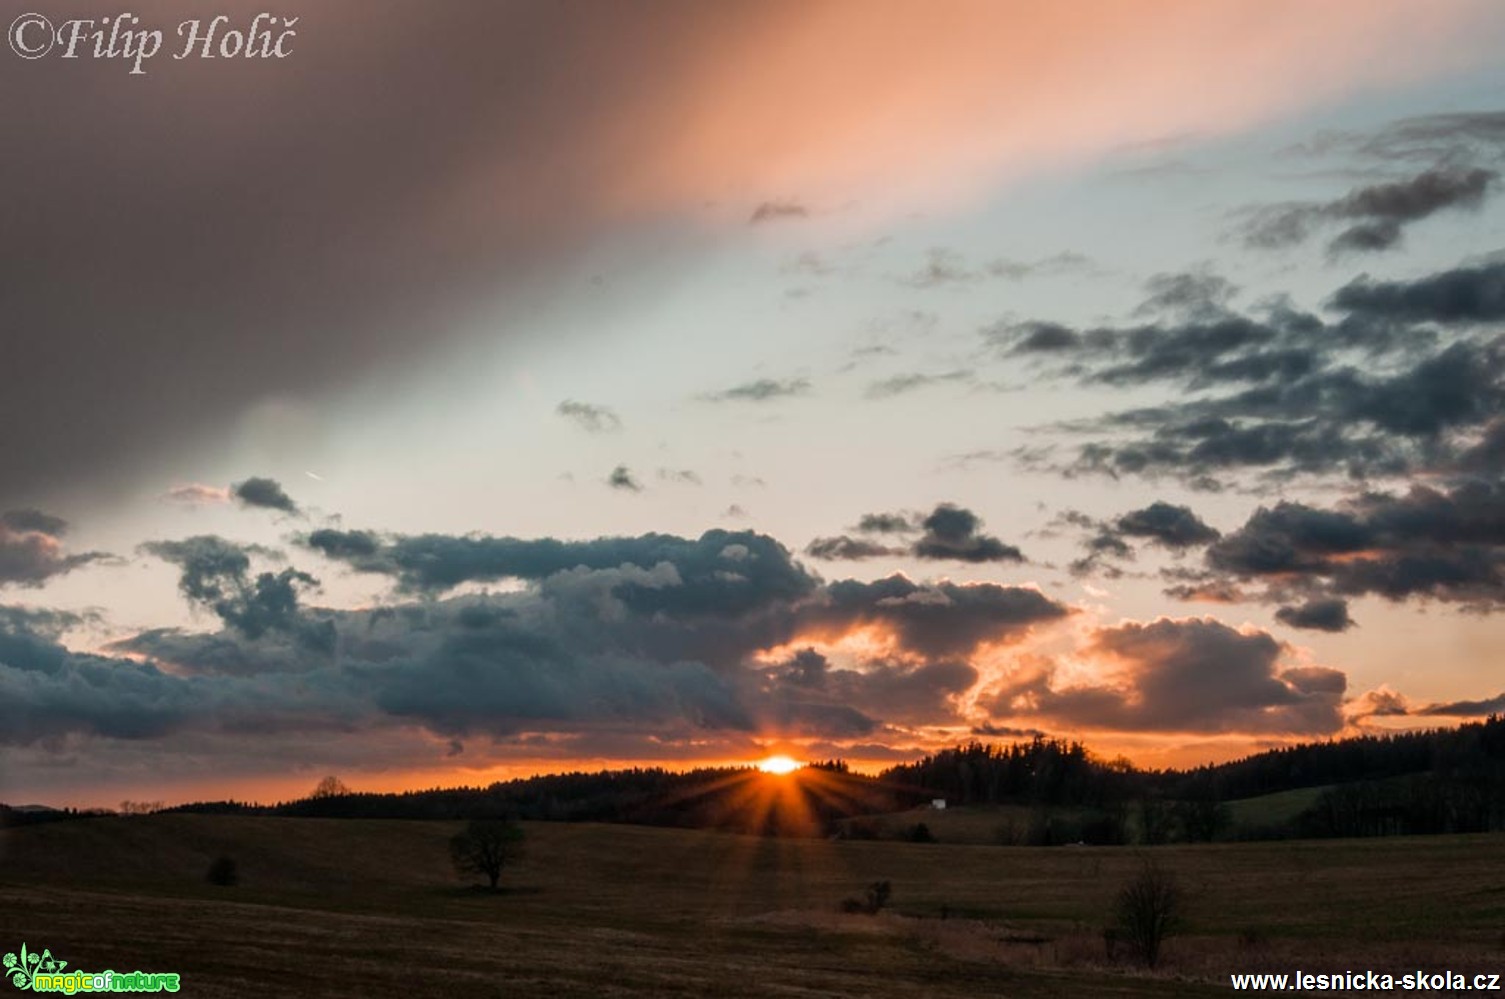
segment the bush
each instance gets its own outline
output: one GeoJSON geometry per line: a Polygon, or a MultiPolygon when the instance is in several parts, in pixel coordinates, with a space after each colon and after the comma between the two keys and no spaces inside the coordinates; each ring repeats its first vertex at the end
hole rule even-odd
{"type": "Polygon", "coordinates": [[[206,874],[206,880],[211,884],[223,887],[228,887],[236,885],[238,881],[238,873],[236,863],[230,856],[220,856],[211,863],[206,874]]]}
{"type": "Polygon", "coordinates": [[[873,883],[867,890],[864,898],[849,897],[843,900],[840,905],[840,910],[845,913],[852,914],[860,913],[870,915],[875,915],[886,906],[891,894],[891,883],[885,880],[873,883]]]}
{"type": "Polygon", "coordinates": [[[925,822],[921,822],[915,825],[908,831],[907,838],[910,842],[919,843],[934,843],[938,841],[925,822]]]}
{"type": "Polygon", "coordinates": [[[1175,878],[1152,861],[1146,860],[1139,873],[1121,888],[1115,901],[1116,939],[1123,944],[1148,967],[1156,967],[1164,940],[1179,929],[1183,914],[1183,896],[1175,878]]]}

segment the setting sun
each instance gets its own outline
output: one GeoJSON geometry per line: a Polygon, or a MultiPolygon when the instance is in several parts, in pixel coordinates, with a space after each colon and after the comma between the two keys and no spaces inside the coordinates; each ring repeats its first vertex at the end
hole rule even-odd
{"type": "Polygon", "coordinates": [[[756,764],[758,769],[768,774],[786,775],[800,768],[804,765],[790,757],[782,755],[775,755],[764,759],[756,764]]]}

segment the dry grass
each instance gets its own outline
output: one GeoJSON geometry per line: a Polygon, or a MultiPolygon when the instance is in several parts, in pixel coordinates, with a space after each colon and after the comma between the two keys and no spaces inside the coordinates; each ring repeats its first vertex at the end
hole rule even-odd
{"type": "Polygon", "coordinates": [[[181,971],[189,995],[242,995],[272,986],[289,995],[450,995],[465,987],[483,995],[967,996],[1198,995],[1224,991],[1228,971],[1434,968],[1494,970],[1505,960],[1505,836],[1170,847],[1149,851],[1180,879],[1188,894],[1188,934],[1168,942],[1161,972],[1151,976],[1108,962],[1101,931],[1116,890],[1137,868],[1143,851],[1121,848],[1015,848],[769,839],[619,826],[531,825],[526,860],[502,877],[506,890],[495,895],[458,884],[447,862],[452,823],[160,816],[51,824],[9,832],[0,859],[0,945],[44,945],[76,967],[181,971]],[[836,903],[880,878],[893,882],[892,910],[876,917],[838,914],[836,903]],[[222,854],[236,859],[241,884],[217,889],[203,879],[210,862],[222,854]]]}

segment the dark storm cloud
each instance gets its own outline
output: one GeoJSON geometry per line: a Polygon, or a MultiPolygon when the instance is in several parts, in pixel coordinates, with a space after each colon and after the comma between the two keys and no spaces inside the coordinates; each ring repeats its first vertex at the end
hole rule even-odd
{"type": "Polygon", "coordinates": [[[987,562],[1023,562],[1024,557],[1018,548],[1004,543],[995,537],[981,533],[982,520],[970,510],[948,503],[941,503],[920,523],[924,534],[912,545],[912,553],[920,559],[953,560],[976,563],[987,562]]]}
{"type": "Polygon", "coordinates": [[[1331,632],[1342,632],[1356,625],[1349,615],[1347,601],[1336,598],[1321,598],[1308,601],[1298,606],[1279,607],[1275,616],[1281,622],[1293,628],[1331,632]]]}
{"type": "Polygon", "coordinates": [[[825,584],[801,568],[777,541],[751,532],[710,531],[696,539],[659,535],[577,542],[430,535],[410,537],[324,530],[310,533],[308,547],[365,570],[386,573],[422,598],[390,606],[344,612],[306,605],[315,580],[297,567],[257,571],[275,553],[209,536],[150,543],[143,550],[181,567],[180,591],[193,606],[211,609],[224,627],[205,633],[156,628],[113,643],[108,651],[128,658],[77,655],[58,641],[78,617],[0,609],[0,711],[4,741],[25,743],[71,733],[118,739],[250,731],[369,734],[413,724],[444,738],[556,731],[589,740],[618,729],[682,740],[704,732],[750,733],[771,730],[839,740],[871,734],[887,724],[957,724],[955,699],[979,677],[965,657],[980,645],[1015,642],[1072,611],[1034,589],[993,584],[917,583],[903,577],[825,584]],[[777,666],[762,658],[767,650],[841,638],[857,629],[878,629],[893,656],[832,664],[808,646],[777,666]],[[521,581],[505,593],[444,598],[441,592],[461,582],[521,581]]]}
{"type": "Polygon", "coordinates": [[[781,398],[807,394],[810,390],[811,386],[808,380],[802,378],[779,380],[765,378],[737,385],[730,388],[702,396],[706,401],[717,402],[737,401],[754,402],[765,402],[781,398]]]}
{"type": "Polygon", "coordinates": [[[685,720],[701,729],[750,730],[754,723],[730,683],[703,664],[687,662],[656,664],[624,655],[581,655],[566,644],[503,620],[486,626],[448,631],[432,653],[370,674],[377,685],[376,707],[395,717],[416,719],[440,734],[463,735],[475,732],[506,733],[545,723],[566,728],[614,720],[648,727],[685,720]]]}
{"type": "Polygon", "coordinates": [[[300,595],[317,587],[318,581],[307,573],[289,567],[277,572],[265,571],[252,575],[251,556],[270,554],[263,548],[239,545],[215,536],[199,536],[177,541],[150,542],[141,546],[143,551],[180,567],[179,591],[193,604],[207,609],[246,638],[254,641],[275,630],[294,637],[309,647],[323,651],[332,651],[334,635],[330,621],[310,619],[299,607],[300,595]]]}
{"type": "MultiPolygon", "coordinates": [[[[304,13],[293,56],[279,60],[156,60],[141,87],[124,86],[118,61],[85,59],[3,63],[7,100],[0,122],[11,146],[48,154],[5,157],[0,187],[28,194],[7,207],[6,238],[27,250],[8,262],[0,281],[12,337],[0,376],[0,424],[29,428],[7,441],[0,503],[89,484],[120,486],[178,448],[222,439],[249,408],[266,399],[315,400],[376,368],[396,372],[446,346],[435,337],[463,327],[474,306],[545,282],[567,256],[599,230],[684,201],[674,199],[661,128],[700,98],[706,46],[782,16],[761,6],[656,4],[590,9],[567,4],[459,2],[438,15],[416,6],[335,1],[304,13]],[[626,173],[644,182],[624,195],[626,173]],[[100,402],[57,408],[61,398],[100,402]]],[[[155,0],[137,11],[148,25],[173,25],[203,13],[194,3],[155,0]]]]}
{"type": "Polygon", "coordinates": [[[908,553],[906,548],[887,545],[865,538],[856,538],[846,535],[840,535],[813,539],[805,548],[805,553],[813,558],[838,561],[850,561],[889,556],[900,556],[908,553]]]}
{"type": "Polygon", "coordinates": [[[180,730],[266,733],[348,728],[361,713],[355,692],[336,673],[256,676],[184,676],[162,670],[152,662],[77,653],[61,645],[48,629],[0,615],[0,742],[14,746],[75,734],[125,740],[155,739],[180,730]]]}
{"type": "Polygon", "coordinates": [[[951,699],[971,688],[979,677],[976,669],[964,663],[951,661],[918,664],[869,661],[856,668],[838,668],[814,648],[806,648],[768,670],[774,682],[770,694],[782,727],[802,731],[802,720],[817,719],[824,734],[850,737],[865,735],[881,727],[878,719],[900,724],[934,724],[955,719],[956,714],[951,699]]]}
{"type": "Polygon", "coordinates": [[[1120,534],[1143,539],[1177,550],[1210,543],[1220,536],[1218,531],[1208,525],[1188,507],[1157,501],[1148,507],[1127,513],[1118,518],[1114,526],[1120,534]]]}
{"type": "Polygon", "coordinates": [[[1135,623],[1097,630],[1084,652],[1121,667],[1120,680],[1111,685],[1048,686],[1049,674],[1036,674],[1012,684],[1006,682],[994,696],[994,712],[1004,716],[1017,712],[1017,705],[1028,702],[1039,715],[1068,725],[1122,730],[1213,733],[1226,732],[1317,735],[1336,732],[1343,727],[1342,704],[1347,678],[1335,669],[1283,665],[1284,646],[1267,633],[1238,631],[1212,619],[1161,619],[1149,624],[1135,623]]]}
{"type": "Polygon", "coordinates": [[[1147,507],[1129,512],[1109,521],[1099,521],[1075,511],[1069,511],[1058,518],[1058,522],[1085,529],[1089,532],[1081,541],[1088,554],[1070,564],[1070,569],[1076,576],[1099,572],[1117,576],[1122,571],[1112,564],[1112,560],[1132,560],[1135,556],[1134,548],[1125,538],[1140,539],[1178,553],[1216,540],[1220,535],[1188,507],[1157,501],[1147,507]]]}
{"type": "Polygon", "coordinates": [[[300,513],[297,505],[278,482],[272,479],[263,477],[254,477],[232,485],[231,494],[244,506],[276,510],[292,514],[300,513]]]}
{"type": "Polygon", "coordinates": [[[643,492],[643,486],[625,465],[617,465],[606,478],[606,483],[611,489],[633,492],[643,492]]]}
{"type": "Polygon", "coordinates": [[[950,660],[919,664],[874,662],[866,663],[861,670],[835,670],[827,675],[827,687],[836,705],[850,705],[870,717],[901,725],[931,725],[958,721],[951,699],[972,688],[980,675],[974,667],[964,662],[950,660]]]}
{"type": "Polygon", "coordinates": [[[322,529],[309,533],[303,544],[359,571],[390,575],[404,591],[442,592],[466,582],[497,582],[510,579],[537,580],[571,569],[608,570],[628,565],[650,570],[662,563],[670,564],[683,582],[706,587],[697,606],[709,613],[723,610],[731,614],[769,600],[789,600],[812,593],[818,583],[774,538],[751,531],[710,530],[695,539],[659,534],[578,541],[509,538],[480,535],[381,535],[371,532],[322,529]]]}
{"type": "Polygon", "coordinates": [[[860,533],[881,534],[901,534],[918,531],[920,518],[916,515],[905,513],[868,513],[862,515],[854,529],[860,533]]]}
{"type": "Polygon", "coordinates": [[[930,657],[948,657],[964,655],[983,643],[1012,641],[1021,637],[1034,626],[1065,617],[1071,609],[1032,588],[985,583],[964,584],[944,581],[928,584],[915,583],[899,573],[870,583],[847,579],[829,584],[820,598],[802,610],[802,621],[816,627],[844,631],[853,627],[877,625],[892,629],[905,649],[930,657]]]}
{"type": "Polygon", "coordinates": [[[1347,224],[1329,243],[1330,252],[1386,250],[1400,243],[1405,226],[1448,209],[1478,210],[1499,176],[1489,169],[1440,166],[1401,181],[1363,187],[1333,201],[1274,206],[1257,211],[1243,233],[1248,246],[1264,249],[1279,249],[1305,241],[1315,229],[1332,224],[1347,224]]]}
{"type": "Polygon", "coordinates": [[[1207,566],[1224,578],[1265,583],[1271,599],[1294,593],[1335,598],[1374,594],[1390,599],[1427,598],[1492,609],[1505,604],[1505,489],[1497,482],[1470,482],[1445,490],[1416,484],[1405,494],[1367,492],[1328,509],[1288,501],[1258,509],[1243,526],[1215,543],[1207,551],[1207,566]]]}
{"type": "Polygon", "coordinates": [[[1447,324],[1487,323],[1505,319],[1505,261],[1473,267],[1462,267],[1410,281],[1376,282],[1364,276],[1341,288],[1331,300],[1334,307],[1358,316],[1391,322],[1431,322],[1447,324]]]}
{"type": "Polygon", "coordinates": [[[565,400],[558,404],[556,411],[559,415],[570,419],[583,429],[590,433],[602,433],[615,431],[621,429],[621,421],[617,414],[609,408],[572,400],[565,400]]]}
{"type": "Polygon", "coordinates": [[[109,557],[100,552],[69,554],[62,539],[68,528],[67,521],[34,509],[21,509],[0,513],[0,586],[11,584],[34,587],[43,585],[47,580],[85,565],[109,557]]]}
{"type": "Polygon", "coordinates": [[[60,538],[67,532],[68,524],[64,519],[47,514],[35,509],[8,510],[0,514],[0,527],[18,533],[34,532],[60,538]]]}
{"type": "Polygon", "coordinates": [[[1429,705],[1411,713],[1424,716],[1481,717],[1505,713],[1505,693],[1487,699],[1458,701],[1429,705]]]}
{"type": "Polygon", "coordinates": [[[1224,475],[1250,470],[1272,478],[1339,473],[1360,477],[1424,471],[1499,471],[1505,444],[1495,448],[1491,434],[1505,416],[1505,340],[1475,324],[1505,313],[1505,264],[1453,269],[1408,282],[1355,281],[1337,292],[1329,306],[1345,315],[1333,323],[1277,302],[1253,317],[1218,311],[1222,305],[1193,306],[1181,318],[1132,327],[1077,330],[1034,323],[987,328],[983,337],[1006,357],[1032,356],[1038,364],[1068,359],[1071,366],[1048,374],[1092,386],[1162,385],[1198,393],[1188,398],[1061,425],[1056,430],[1098,438],[1078,446],[1074,458],[1058,459],[1052,443],[1020,453],[1026,464],[1069,474],[1176,476],[1199,488],[1218,488],[1224,475]]]}
{"type": "Polygon", "coordinates": [[[1056,323],[1034,321],[1012,326],[992,326],[984,333],[992,342],[1007,345],[1011,352],[1018,354],[1047,353],[1071,351],[1084,346],[1084,335],[1077,331],[1056,323]]]}
{"type": "Polygon", "coordinates": [[[854,530],[861,533],[891,534],[921,532],[917,539],[903,547],[847,535],[817,538],[807,546],[806,553],[814,557],[829,560],[858,560],[877,557],[909,555],[918,559],[959,561],[973,563],[996,562],[1021,562],[1025,560],[1019,549],[981,531],[982,521],[974,512],[950,503],[941,503],[925,517],[915,517],[905,514],[866,514],[854,530]]]}

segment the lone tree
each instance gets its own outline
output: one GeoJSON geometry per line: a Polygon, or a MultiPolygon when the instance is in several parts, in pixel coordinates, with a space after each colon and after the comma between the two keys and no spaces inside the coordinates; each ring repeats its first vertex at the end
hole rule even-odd
{"type": "Polygon", "coordinates": [[[1137,875],[1123,886],[1116,899],[1115,906],[1118,933],[1147,967],[1154,968],[1158,962],[1163,941],[1180,927],[1183,913],[1183,895],[1174,877],[1151,860],[1146,860],[1137,875]]]}
{"type": "Polygon", "coordinates": [[[520,827],[508,820],[474,819],[469,822],[464,830],[450,839],[451,859],[459,876],[484,875],[489,881],[491,890],[496,891],[503,867],[520,857],[523,851],[523,833],[520,827]]]}
{"type": "Polygon", "coordinates": [[[312,798],[320,799],[347,795],[351,793],[349,788],[338,776],[330,775],[320,780],[311,795],[312,798]]]}

